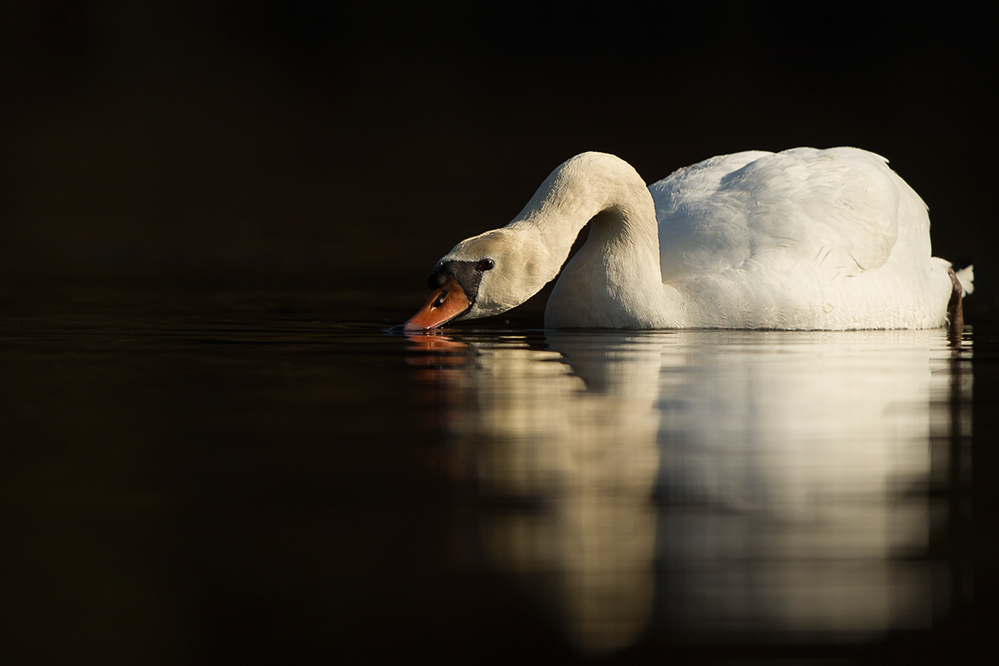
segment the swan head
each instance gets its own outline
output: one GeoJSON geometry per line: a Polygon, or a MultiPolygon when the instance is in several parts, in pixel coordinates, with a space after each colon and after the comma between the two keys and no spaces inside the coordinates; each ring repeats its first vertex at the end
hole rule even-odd
{"type": "Polygon", "coordinates": [[[423,330],[437,328],[452,321],[479,318],[502,313],[522,303],[540,290],[552,277],[539,259],[536,244],[528,243],[524,233],[508,227],[490,231],[462,241],[438,261],[428,280],[428,285],[433,291],[423,308],[403,325],[408,330],[423,330]]]}

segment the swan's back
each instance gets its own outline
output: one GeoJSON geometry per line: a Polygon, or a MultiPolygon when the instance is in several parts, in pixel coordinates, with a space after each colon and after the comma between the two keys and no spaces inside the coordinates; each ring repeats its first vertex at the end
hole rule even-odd
{"type": "Polygon", "coordinates": [[[650,186],[658,217],[663,280],[688,296],[694,326],[785,328],[920,328],[944,325],[950,284],[947,262],[931,257],[927,208],[918,195],[875,154],[852,148],[817,149],[799,148],[775,154],[755,151],[716,157],[681,170],[650,186]]]}

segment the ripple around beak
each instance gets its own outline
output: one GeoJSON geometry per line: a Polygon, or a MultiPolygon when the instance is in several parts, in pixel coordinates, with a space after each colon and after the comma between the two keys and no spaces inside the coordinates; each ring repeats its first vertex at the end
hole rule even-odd
{"type": "Polygon", "coordinates": [[[442,287],[432,292],[424,306],[411,318],[403,326],[404,330],[425,330],[439,327],[467,312],[471,307],[471,301],[465,293],[461,286],[453,276],[448,276],[442,287]]]}

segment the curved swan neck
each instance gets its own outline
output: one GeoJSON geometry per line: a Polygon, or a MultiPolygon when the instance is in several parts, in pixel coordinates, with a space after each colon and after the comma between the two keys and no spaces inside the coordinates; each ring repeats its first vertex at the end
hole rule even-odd
{"type": "Polygon", "coordinates": [[[518,216],[506,226],[510,229],[537,236],[537,245],[548,249],[551,272],[548,281],[557,275],[581,229],[599,215],[601,224],[595,224],[590,233],[596,232],[607,241],[614,243],[638,240],[653,247],[654,254],[658,255],[658,235],[653,201],[645,183],[630,165],[613,155],[591,152],[577,155],[556,168],[542,184],[518,216]]]}
{"type": "Polygon", "coordinates": [[[496,269],[485,273],[465,319],[499,314],[526,301],[562,272],[546,308],[546,326],[576,326],[646,328],[661,325],[664,296],[659,259],[658,228],[653,199],[644,181],[630,165],[615,156],[599,153],[581,153],[562,164],[545,180],[519,215],[505,227],[462,241],[440,261],[478,261],[487,258],[495,262],[496,269]],[[590,222],[591,228],[587,241],[563,271],[563,266],[581,229],[590,222]],[[581,316],[578,303],[586,304],[581,316]]]}
{"type": "Polygon", "coordinates": [[[555,170],[541,186],[521,213],[507,228],[537,237],[528,246],[536,248],[545,267],[545,283],[563,271],[546,307],[546,326],[632,327],[641,328],[661,325],[665,302],[660,265],[658,231],[653,199],[645,183],[631,165],[614,156],[600,153],[585,153],[571,159],[555,170]],[[587,241],[568,265],[561,269],[580,230],[588,223],[591,227],[587,241]],[[580,310],[579,303],[586,303],[588,307],[580,310]]]}

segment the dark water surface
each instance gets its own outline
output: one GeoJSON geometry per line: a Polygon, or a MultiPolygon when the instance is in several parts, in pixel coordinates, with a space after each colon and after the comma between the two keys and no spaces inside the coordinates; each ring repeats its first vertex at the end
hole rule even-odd
{"type": "Polygon", "coordinates": [[[2,626],[5,663],[350,663],[354,662],[523,663],[528,657],[560,662],[670,663],[818,659],[873,663],[892,657],[921,662],[989,660],[995,595],[996,419],[999,346],[994,329],[970,327],[958,341],[941,332],[558,332],[487,322],[432,336],[386,335],[419,302],[383,304],[376,294],[307,289],[237,289],[199,285],[157,289],[88,286],[5,296],[0,324],[0,518],[4,536],[2,626]]]}

